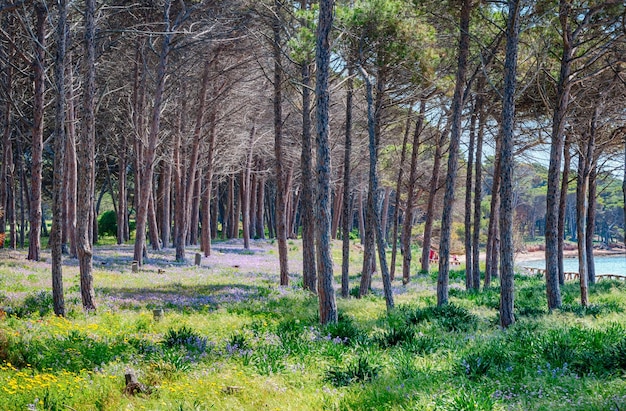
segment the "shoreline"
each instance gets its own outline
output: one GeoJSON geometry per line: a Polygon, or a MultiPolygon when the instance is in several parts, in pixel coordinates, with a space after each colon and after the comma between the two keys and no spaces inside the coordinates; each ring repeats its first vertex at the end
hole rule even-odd
{"type": "MultiPolygon", "coordinates": [[[[524,262],[540,260],[545,260],[545,251],[536,251],[520,253],[516,253],[514,258],[515,264],[519,264],[524,262]]],[[[615,250],[594,250],[594,256],[598,257],[613,256],[626,256],[626,250],[620,249],[615,250]]],[[[565,250],[564,253],[564,258],[577,258],[578,255],[577,250],[565,250]]]]}

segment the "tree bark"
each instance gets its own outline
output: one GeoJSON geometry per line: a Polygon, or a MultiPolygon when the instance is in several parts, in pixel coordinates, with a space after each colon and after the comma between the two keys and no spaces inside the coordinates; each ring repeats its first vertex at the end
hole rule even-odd
{"type": "Polygon", "coordinates": [[[588,279],[590,284],[595,284],[596,280],[595,265],[593,250],[593,242],[595,230],[596,211],[597,201],[596,197],[597,191],[597,164],[593,164],[590,171],[589,180],[588,209],[586,223],[587,224],[586,231],[586,241],[588,272],[588,279]]]}
{"type": "Polygon", "coordinates": [[[571,163],[571,153],[570,148],[571,142],[570,138],[565,137],[564,148],[564,160],[561,184],[561,188],[559,201],[558,230],[558,272],[559,284],[564,286],[565,280],[563,255],[565,239],[565,223],[567,199],[569,182],[569,175],[571,163]]]}
{"type": "Polygon", "coordinates": [[[498,223],[499,219],[500,203],[501,151],[501,139],[496,139],[496,145],[493,174],[490,208],[490,216],[488,230],[488,237],[486,251],[486,266],[484,284],[484,288],[490,287],[491,279],[498,277],[499,243],[499,230],[498,223]]]}
{"type": "Polygon", "coordinates": [[[163,171],[161,175],[161,206],[159,211],[161,218],[160,230],[162,246],[164,248],[168,248],[170,244],[171,228],[171,196],[172,164],[172,152],[168,150],[168,154],[169,158],[163,164],[163,171]]]}
{"type": "MultiPolygon", "coordinates": [[[[257,225],[256,230],[258,238],[265,239],[264,219],[265,209],[265,178],[260,176],[259,180],[257,196],[257,212],[256,223],[257,225]]],[[[263,168],[263,163],[261,163],[260,167],[263,168]]]]}
{"type": "MultiPolygon", "coordinates": [[[[11,134],[13,125],[12,120],[13,73],[12,64],[6,64],[2,81],[2,85],[7,96],[4,114],[4,123],[2,140],[3,144],[2,159],[2,164],[0,174],[0,207],[2,207],[2,213],[0,213],[0,232],[5,233],[7,220],[10,226],[8,242],[10,248],[16,248],[15,215],[15,183],[13,153],[11,134]]],[[[14,54],[14,47],[11,43],[7,43],[6,48],[0,46],[0,53],[3,61],[12,61],[14,54]]],[[[3,26],[7,29],[9,36],[13,36],[13,17],[9,15],[3,17],[3,26]]],[[[5,240],[0,243],[0,248],[4,248],[5,240]]]]}
{"type": "Polygon", "coordinates": [[[559,15],[563,48],[561,57],[560,72],[557,86],[556,103],[554,107],[552,123],[550,161],[548,172],[546,208],[545,252],[546,266],[546,290],[548,307],[550,310],[561,307],[562,302],[558,274],[558,224],[560,195],[559,188],[559,178],[564,142],[566,116],[570,98],[571,82],[571,66],[574,53],[572,33],[569,24],[571,4],[568,0],[560,0],[559,15]]]}
{"type": "Polygon", "coordinates": [[[147,220],[149,197],[152,192],[152,183],[157,144],[159,139],[161,108],[162,108],[168,62],[168,57],[170,49],[170,44],[173,34],[170,24],[170,12],[171,0],[166,0],[164,7],[164,31],[156,76],[156,85],[154,93],[154,99],[146,145],[143,148],[141,167],[138,174],[140,175],[140,190],[138,191],[139,197],[137,201],[136,218],[136,236],[134,250],[134,259],[141,266],[143,262],[143,252],[145,245],[146,226],[147,220]]]}
{"type": "Polygon", "coordinates": [[[62,221],[65,192],[63,171],[65,164],[65,150],[66,146],[65,123],[65,65],[67,30],[67,9],[65,0],[58,0],[57,40],[56,49],[55,68],[54,72],[57,91],[56,95],[54,141],[54,156],[52,214],[52,224],[49,242],[51,251],[51,265],[53,304],[55,316],[65,316],[65,310],[63,290],[62,261],[62,221]]]}
{"type": "Polygon", "coordinates": [[[34,89],[32,143],[31,160],[32,164],[31,178],[30,225],[28,259],[39,261],[41,245],[40,241],[42,212],[42,177],[43,155],[44,112],[45,104],[44,97],[45,89],[45,50],[46,44],[45,40],[47,9],[42,3],[37,2],[34,6],[36,15],[36,23],[35,32],[36,36],[35,53],[33,63],[34,89]]]}
{"type": "Polygon", "coordinates": [[[395,188],[395,195],[394,210],[392,218],[392,231],[391,240],[392,248],[390,268],[390,277],[392,281],[395,279],[395,270],[397,250],[398,228],[399,211],[401,203],[401,194],[403,175],[405,164],[408,139],[410,132],[410,127],[412,114],[413,102],[411,101],[409,105],[403,138],[400,161],[395,188]]]}
{"type": "Polygon", "coordinates": [[[77,252],[79,261],[82,305],[84,309],[88,311],[96,309],[93,281],[92,257],[93,253],[91,243],[90,228],[92,221],[94,194],[94,188],[95,126],[95,19],[96,0],[85,0],[85,9],[84,63],[85,71],[82,114],[82,124],[80,138],[77,151],[78,166],[77,171],[77,252]]]}
{"type": "Polygon", "coordinates": [[[427,202],[425,224],[424,228],[422,253],[421,260],[421,272],[428,272],[430,267],[430,257],[429,259],[432,239],[432,231],[435,218],[435,200],[439,186],[439,178],[444,140],[448,131],[447,127],[437,138],[435,145],[433,168],[432,174],[429,186],[429,193],[427,202]]]}
{"type": "Polygon", "coordinates": [[[329,139],[329,68],[331,51],[330,46],[330,33],[333,21],[333,0],[320,0],[316,44],[316,123],[317,164],[316,223],[316,238],[318,291],[320,322],[324,324],[337,322],[338,315],[335,296],[330,237],[331,213],[330,204],[331,188],[330,184],[331,170],[331,157],[329,139]]]}
{"type": "Polygon", "coordinates": [[[351,180],[351,162],[352,140],[352,115],[354,86],[353,75],[353,64],[349,61],[348,68],[348,77],[346,81],[346,110],[344,150],[343,168],[343,187],[342,222],[342,267],[341,294],[343,298],[349,298],[349,275],[350,233],[350,221],[352,217],[350,204],[351,180]]]}
{"type": "Polygon", "coordinates": [[[513,163],[515,112],[516,73],[520,23],[520,16],[521,0],[508,0],[509,7],[507,27],[507,37],[504,74],[504,83],[502,117],[500,133],[502,141],[501,158],[501,181],[500,196],[501,200],[500,219],[501,245],[501,272],[500,313],[500,324],[504,329],[515,323],[514,310],[514,251],[513,228],[513,163]]]}
{"type": "Polygon", "coordinates": [[[211,201],[213,181],[213,161],[215,145],[216,109],[214,106],[209,114],[208,151],[206,157],[206,162],[204,178],[204,182],[203,201],[205,205],[202,220],[202,248],[204,252],[204,256],[207,257],[211,255],[211,241],[213,228],[217,226],[216,219],[214,224],[212,221],[213,217],[217,217],[217,212],[210,212],[211,208],[211,201]]]}
{"type": "Polygon", "coordinates": [[[287,241],[286,210],[286,200],[288,193],[286,193],[283,151],[282,114],[282,82],[283,80],[281,62],[281,32],[282,24],[280,16],[282,6],[280,0],[274,0],[274,11],[276,15],[273,25],[273,35],[274,81],[274,97],[273,101],[274,115],[274,146],[276,166],[276,210],[275,212],[280,271],[280,285],[285,286],[289,284],[288,256],[287,241]]]}
{"type": "MultiPolygon", "coordinates": [[[[369,76],[361,66],[360,68],[366,87],[368,110],[369,160],[369,183],[366,218],[366,251],[369,242],[373,242],[375,238],[381,270],[386,306],[388,313],[394,308],[394,303],[389,272],[387,264],[383,233],[380,216],[376,207],[378,188],[377,168],[378,158],[377,129],[379,129],[377,123],[380,118],[380,111],[375,114],[373,98],[372,85],[369,76]]],[[[364,265],[363,276],[365,276],[367,262],[364,257],[364,265]]],[[[373,244],[371,244],[371,249],[372,255],[374,250],[373,244]]],[[[371,270],[369,275],[371,283],[371,270]]],[[[381,88],[379,84],[378,88],[379,92],[381,88]]]]}
{"type": "Polygon", "coordinates": [[[407,199],[402,234],[401,243],[403,259],[403,283],[406,284],[410,281],[410,269],[412,254],[410,244],[413,219],[413,213],[415,194],[415,190],[417,182],[417,163],[420,145],[420,136],[424,127],[424,121],[426,106],[426,99],[422,98],[420,104],[420,109],[413,137],[412,146],[410,169],[407,191],[407,199]]]}
{"type": "Polygon", "coordinates": [[[449,262],[453,207],[455,196],[455,183],[458,165],[459,147],[462,128],[463,92],[466,76],[470,37],[469,32],[470,15],[472,7],[472,0],[463,0],[461,9],[460,24],[459,53],[455,88],[452,103],[452,112],[450,142],[448,152],[448,162],[441,227],[441,234],[439,250],[439,269],[437,285],[437,306],[448,304],[449,262]]]}
{"type": "Polygon", "coordinates": [[[256,124],[253,122],[250,132],[248,144],[249,150],[246,156],[246,164],[243,173],[241,192],[242,206],[242,217],[243,233],[244,247],[246,250],[250,249],[250,209],[251,187],[251,173],[253,153],[255,133],[256,133],[256,124]]]}
{"type": "MultiPolygon", "coordinates": [[[[474,223],[472,243],[472,248],[473,256],[472,261],[473,265],[472,272],[473,276],[472,281],[473,288],[480,289],[480,235],[482,216],[481,204],[482,196],[482,162],[483,144],[485,125],[487,116],[483,110],[484,97],[480,93],[477,98],[475,110],[479,113],[479,124],[477,140],[475,168],[474,199],[474,223]]],[[[479,93],[483,92],[484,82],[481,80],[478,87],[479,93]]]]}
{"type": "MultiPolygon", "coordinates": [[[[317,282],[315,254],[315,221],[314,200],[315,196],[313,184],[314,179],[312,169],[312,151],[310,106],[311,101],[310,92],[311,85],[310,68],[308,61],[301,64],[302,90],[302,148],[301,152],[302,194],[302,236],[303,258],[303,287],[313,293],[317,293],[317,282]]],[[[306,0],[302,3],[306,8],[306,0]]]]}
{"type": "Polygon", "coordinates": [[[469,130],[468,158],[466,176],[465,199],[464,232],[464,238],[466,259],[465,280],[466,290],[474,289],[473,275],[472,226],[472,193],[474,157],[474,149],[476,137],[476,131],[477,113],[476,108],[477,104],[475,103],[471,114],[469,130]]]}

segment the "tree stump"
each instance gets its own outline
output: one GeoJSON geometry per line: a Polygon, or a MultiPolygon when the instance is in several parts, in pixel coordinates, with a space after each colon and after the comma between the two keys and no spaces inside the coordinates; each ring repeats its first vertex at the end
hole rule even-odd
{"type": "Polygon", "coordinates": [[[141,393],[146,393],[147,389],[144,384],[139,383],[136,376],[133,371],[127,371],[125,374],[125,378],[126,386],[123,392],[128,395],[135,395],[141,393]]]}
{"type": "Polygon", "coordinates": [[[131,269],[133,273],[137,273],[138,271],[138,261],[133,261],[131,265],[131,269]]]}
{"type": "Polygon", "coordinates": [[[202,257],[201,253],[196,253],[195,256],[195,265],[200,266],[202,257]]]}
{"type": "Polygon", "coordinates": [[[164,310],[161,308],[159,309],[155,309],[153,310],[153,314],[154,320],[158,322],[159,321],[163,318],[164,314],[164,310]]]}

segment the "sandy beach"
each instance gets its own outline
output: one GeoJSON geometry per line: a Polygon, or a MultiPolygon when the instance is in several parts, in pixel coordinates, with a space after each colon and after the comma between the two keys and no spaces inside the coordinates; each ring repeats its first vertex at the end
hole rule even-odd
{"type": "MultiPolygon", "coordinates": [[[[522,262],[529,261],[541,260],[545,259],[545,251],[540,250],[538,251],[527,252],[521,253],[516,253],[514,262],[518,264],[522,262]]],[[[615,249],[613,250],[594,250],[594,256],[615,256],[626,255],[626,251],[623,249],[615,249]]],[[[565,258],[577,258],[577,250],[567,250],[563,252],[565,258]]]]}

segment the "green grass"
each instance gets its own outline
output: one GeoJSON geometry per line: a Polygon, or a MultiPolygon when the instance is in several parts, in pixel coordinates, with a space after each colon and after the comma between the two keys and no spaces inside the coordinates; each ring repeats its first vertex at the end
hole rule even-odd
{"type": "MultiPolygon", "coordinates": [[[[0,410],[87,410],[461,410],[626,410],[626,318],[626,283],[608,281],[590,286],[591,306],[584,309],[578,305],[578,289],[574,282],[563,287],[563,309],[548,314],[545,304],[545,285],[540,277],[516,276],[516,324],[506,331],[498,328],[499,284],[479,292],[464,291],[464,279],[458,271],[451,276],[450,306],[435,308],[433,275],[415,276],[405,288],[395,283],[397,309],[387,315],[379,278],[375,278],[372,294],[364,299],[338,299],[340,322],[327,326],[318,325],[317,298],[295,287],[278,287],[276,244],[261,242],[253,245],[263,251],[215,253],[199,267],[173,263],[172,250],[154,254],[139,274],[130,273],[131,246],[105,246],[97,248],[94,263],[98,312],[86,314],[81,310],[78,269],[72,260],[63,268],[68,318],[53,317],[49,287],[49,262],[27,262],[22,255],[0,253],[0,305],[4,313],[0,322],[0,410]],[[147,390],[134,396],[125,392],[124,373],[131,368],[147,390]],[[155,321],[151,310],[163,307],[165,316],[155,321]]],[[[301,243],[290,240],[290,271],[299,272],[301,243]]],[[[360,272],[359,247],[353,247],[352,275],[360,272]]]]}

